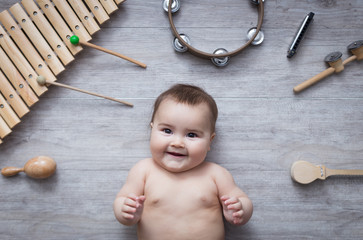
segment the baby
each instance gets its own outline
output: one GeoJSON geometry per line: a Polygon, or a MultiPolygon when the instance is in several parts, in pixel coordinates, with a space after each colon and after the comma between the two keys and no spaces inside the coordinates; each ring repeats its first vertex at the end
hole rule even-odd
{"type": "Polygon", "coordinates": [[[214,99],[203,90],[195,86],[178,84],[161,94],[155,101],[151,124],[150,148],[152,157],[140,161],[130,170],[127,180],[114,201],[114,212],[118,221],[125,225],[131,225],[138,224],[137,232],[139,240],[163,240],[192,239],[219,240],[224,239],[224,228],[223,217],[233,225],[242,225],[248,222],[252,214],[253,208],[252,202],[248,197],[235,183],[231,174],[224,168],[214,163],[206,162],[205,159],[215,135],[215,125],[217,118],[218,110],[214,99]]]}

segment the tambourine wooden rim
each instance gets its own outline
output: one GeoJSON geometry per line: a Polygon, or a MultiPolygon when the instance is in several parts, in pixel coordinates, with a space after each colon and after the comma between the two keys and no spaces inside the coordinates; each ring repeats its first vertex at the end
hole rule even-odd
{"type": "Polygon", "coordinates": [[[208,59],[215,58],[231,57],[236,55],[242,51],[252,43],[258,34],[261,28],[263,22],[264,10],[264,5],[263,0],[259,0],[258,5],[258,21],[254,35],[242,46],[239,48],[233,51],[225,53],[219,54],[213,54],[205,52],[204,52],[193,47],[185,41],[183,39],[177,31],[173,21],[172,14],[172,8],[171,10],[173,0],[169,0],[168,9],[168,16],[171,28],[174,35],[179,41],[183,46],[187,47],[188,51],[193,54],[199,57],[208,59]]]}

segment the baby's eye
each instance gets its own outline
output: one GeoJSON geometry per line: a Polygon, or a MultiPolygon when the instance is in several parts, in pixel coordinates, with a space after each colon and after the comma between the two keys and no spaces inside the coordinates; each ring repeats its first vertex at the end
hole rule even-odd
{"type": "Polygon", "coordinates": [[[193,133],[189,133],[188,132],[187,137],[192,138],[198,137],[197,136],[197,134],[193,133]]]}
{"type": "Polygon", "coordinates": [[[171,134],[173,132],[169,129],[166,128],[162,130],[163,132],[167,134],[171,134]]]}

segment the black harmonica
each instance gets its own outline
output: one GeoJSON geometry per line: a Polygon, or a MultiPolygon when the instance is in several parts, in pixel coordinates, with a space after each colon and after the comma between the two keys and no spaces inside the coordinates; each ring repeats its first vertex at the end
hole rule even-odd
{"type": "Polygon", "coordinates": [[[304,19],[301,24],[287,52],[287,57],[290,58],[296,53],[300,43],[302,40],[310,24],[313,20],[313,18],[315,14],[312,12],[310,12],[304,19]]]}

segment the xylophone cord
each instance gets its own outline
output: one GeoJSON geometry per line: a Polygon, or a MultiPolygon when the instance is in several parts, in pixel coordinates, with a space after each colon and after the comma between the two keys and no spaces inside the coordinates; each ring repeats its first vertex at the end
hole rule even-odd
{"type": "Polygon", "coordinates": [[[52,82],[46,81],[45,77],[41,75],[40,74],[37,78],[37,80],[38,84],[42,85],[42,86],[46,84],[54,85],[72,90],[73,90],[91,95],[103,98],[109,100],[121,103],[131,107],[133,107],[133,104],[125,101],[116,99],[111,97],[106,96],[91,92],[77,88],[67,85],[55,82],[52,82]]]}
{"type": "Polygon", "coordinates": [[[123,55],[121,54],[107,49],[94,44],[90,43],[80,40],[78,36],[74,35],[69,39],[72,44],[75,45],[79,44],[93,48],[104,52],[121,58],[131,62],[145,68],[147,67],[147,65],[131,58],[123,55]]]}

